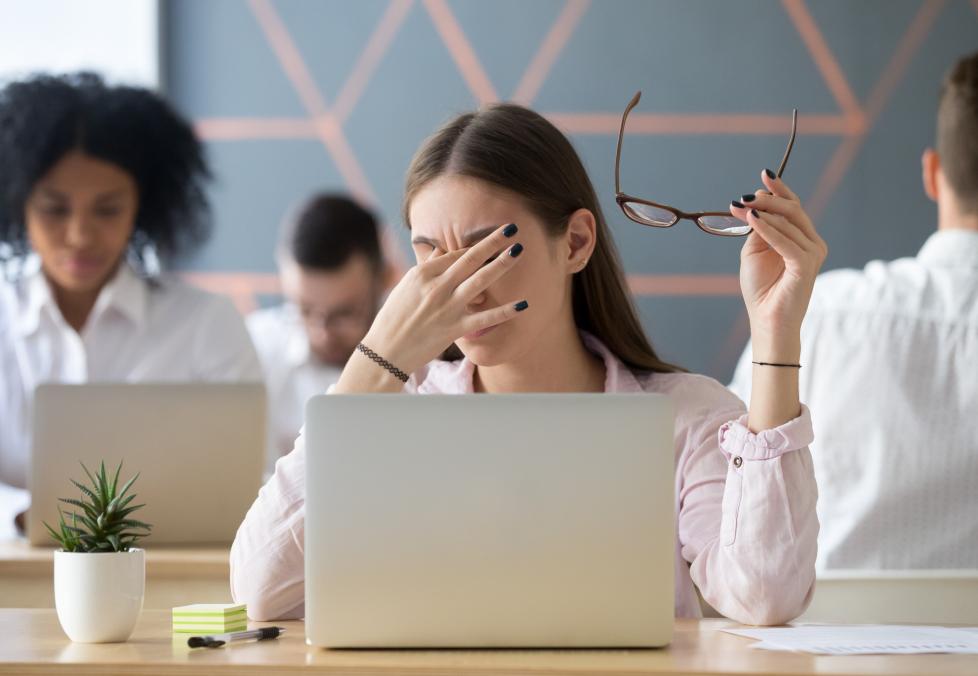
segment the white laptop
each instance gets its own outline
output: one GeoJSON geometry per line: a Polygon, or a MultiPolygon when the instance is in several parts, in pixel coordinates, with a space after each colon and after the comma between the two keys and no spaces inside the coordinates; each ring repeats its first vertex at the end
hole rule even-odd
{"type": "Polygon", "coordinates": [[[306,420],[305,624],[308,643],[324,647],[657,647],[669,643],[673,631],[675,545],[673,415],[671,401],[660,395],[569,394],[565,395],[319,395],[308,401],[306,420]]]}
{"type": "Polygon", "coordinates": [[[32,545],[55,545],[42,522],[56,526],[58,515],[59,497],[79,498],[80,492],[68,479],[89,483],[80,462],[94,473],[103,459],[109,473],[123,460],[122,477],[140,476],[131,489],[145,506],[132,516],[153,525],[151,536],[141,542],[156,544],[230,543],[261,485],[265,443],[265,392],[262,384],[189,384],[42,384],[35,390],[31,482],[32,503],[28,516],[28,536],[32,545]]]}

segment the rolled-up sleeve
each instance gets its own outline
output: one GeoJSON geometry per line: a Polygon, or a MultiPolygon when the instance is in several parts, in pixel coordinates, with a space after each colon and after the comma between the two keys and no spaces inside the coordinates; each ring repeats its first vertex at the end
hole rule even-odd
{"type": "Polygon", "coordinates": [[[248,615],[252,620],[295,619],[304,616],[304,527],[305,457],[304,438],[300,435],[293,450],[276,463],[274,474],[262,488],[238,530],[230,553],[231,593],[235,602],[247,604],[248,615]]]}
{"type": "Polygon", "coordinates": [[[814,589],[818,526],[816,511],[817,490],[809,445],[814,438],[809,411],[804,406],[799,417],[773,429],[754,434],[746,427],[747,415],[722,424],[715,418],[703,422],[688,434],[686,448],[680,462],[679,535],[683,558],[690,563],[690,574],[704,599],[721,614],[740,622],[761,625],[779,624],[792,620],[806,609],[814,589]]]}

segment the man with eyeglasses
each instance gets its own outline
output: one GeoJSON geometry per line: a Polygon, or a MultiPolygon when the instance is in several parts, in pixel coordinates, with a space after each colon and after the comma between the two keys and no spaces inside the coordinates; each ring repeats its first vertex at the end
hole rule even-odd
{"type": "Polygon", "coordinates": [[[315,194],[284,221],[276,255],[285,303],[250,314],[247,325],[264,370],[269,400],[269,471],[280,456],[291,451],[303,422],[305,403],[313,395],[323,393],[339,378],[342,368],[368,330],[381,304],[391,269],[383,259],[377,221],[370,212],[345,195],[315,194]]]}
{"type": "MultiPolygon", "coordinates": [[[[978,52],[958,61],[944,80],[937,116],[936,149],[927,149],[922,156],[923,184],[927,196],[937,204],[937,228],[914,258],[870,262],[861,270],[835,270],[819,276],[802,329],[801,399],[811,408],[816,440],[811,446],[819,489],[818,514],[821,525],[817,569],[978,569],[978,52]]],[[[730,388],[742,398],[749,399],[751,349],[748,344],[730,388]]]]}

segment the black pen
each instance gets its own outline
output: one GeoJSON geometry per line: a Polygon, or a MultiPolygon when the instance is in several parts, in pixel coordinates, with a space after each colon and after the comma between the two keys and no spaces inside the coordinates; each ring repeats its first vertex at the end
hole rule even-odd
{"type": "Polygon", "coordinates": [[[188,646],[192,648],[203,647],[216,648],[233,641],[249,640],[253,639],[259,641],[269,639],[275,639],[285,632],[285,628],[272,626],[253,630],[202,636],[195,636],[188,638],[188,646]]]}

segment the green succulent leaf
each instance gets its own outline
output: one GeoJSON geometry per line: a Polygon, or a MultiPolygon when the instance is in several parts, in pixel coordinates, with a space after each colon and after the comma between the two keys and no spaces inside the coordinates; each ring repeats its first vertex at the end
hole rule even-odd
{"type": "Polygon", "coordinates": [[[82,509],[88,517],[93,518],[97,517],[97,510],[89,504],[77,499],[67,498],[59,498],[59,501],[82,509]]]}
{"type": "Polygon", "coordinates": [[[110,486],[110,490],[109,491],[111,495],[116,495],[116,490],[118,483],[119,476],[122,468],[122,464],[121,460],[118,466],[117,466],[115,474],[110,486]]]}
{"type": "Polygon", "coordinates": [[[107,505],[109,501],[108,488],[108,481],[107,479],[104,461],[100,462],[100,468],[97,477],[98,480],[96,484],[99,490],[99,493],[102,498],[103,505],[107,505]]]}
{"type": "Polygon", "coordinates": [[[138,479],[139,473],[135,474],[123,487],[118,494],[121,496],[125,495],[134,482],[138,479]]]}
{"type": "Polygon", "coordinates": [[[149,524],[138,520],[132,519],[127,519],[119,522],[127,527],[138,528],[149,530],[153,527],[149,524]]]}
{"type": "Polygon", "coordinates": [[[98,496],[89,488],[73,479],[69,480],[87,496],[91,499],[93,504],[93,508],[99,509],[100,505],[100,501],[98,496]]]}
{"type": "Polygon", "coordinates": [[[92,552],[112,552],[127,551],[140,539],[147,536],[152,528],[151,524],[131,518],[131,514],[145,506],[144,504],[132,504],[136,494],[127,494],[138,477],[138,473],[119,487],[122,465],[121,461],[112,474],[107,471],[103,460],[94,474],[82,463],[82,468],[90,483],[86,484],[70,478],[71,483],[81,491],[81,498],[60,498],[60,502],[72,506],[76,511],[64,512],[59,508],[60,519],[57,530],[48,524],[44,524],[52,538],[59,542],[65,551],[92,552]]]}
{"type": "Polygon", "coordinates": [[[140,504],[134,506],[123,509],[117,510],[114,515],[118,519],[123,519],[134,512],[146,505],[140,504]]]}

